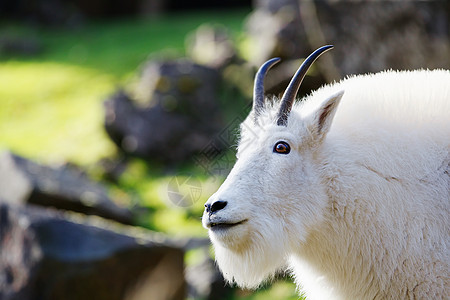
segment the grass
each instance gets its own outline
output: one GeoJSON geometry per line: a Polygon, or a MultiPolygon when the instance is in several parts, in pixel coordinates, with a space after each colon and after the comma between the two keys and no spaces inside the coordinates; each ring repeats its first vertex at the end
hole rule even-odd
{"type": "Polygon", "coordinates": [[[245,10],[215,12],[207,11],[185,13],[179,13],[153,18],[137,18],[122,20],[91,22],[74,29],[60,28],[32,28],[17,24],[5,24],[0,27],[0,35],[26,37],[38,40],[43,43],[43,52],[37,57],[26,58],[20,57],[12,57],[16,60],[25,61],[52,62],[75,65],[92,69],[120,78],[132,72],[151,54],[163,51],[175,55],[184,55],[185,43],[186,36],[200,25],[206,23],[224,25],[235,37],[241,32],[242,22],[249,12],[245,10]]]}
{"type": "Polygon", "coordinates": [[[113,90],[113,79],[109,75],[85,68],[48,62],[44,63],[11,61],[0,65],[0,147],[12,150],[17,153],[40,161],[53,163],[67,161],[85,165],[94,163],[100,158],[113,155],[115,151],[114,145],[110,142],[102,128],[103,116],[101,99],[113,90]]]}
{"type": "Polygon", "coordinates": [[[18,37],[38,40],[42,45],[43,51],[39,55],[31,57],[10,56],[0,55],[1,62],[0,67],[0,149],[10,149],[19,154],[44,162],[53,163],[63,161],[69,161],[82,165],[88,165],[105,157],[109,157],[115,153],[115,147],[107,138],[103,130],[103,117],[102,102],[119,85],[129,84],[139,66],[150,55],[169,52],[179,56],[184,55],[184,41],[187,34],[205,22],[224,25],[235,35],[238,35],[247,11],[232,11],[230,12],[205,12],[170,15],[155,19],[132,19],[126,20],[88,23],[78,29],[56,28],[32,28],[24,25],[8,23],[1,26],[0,36],[18,37]]]}
{"type": "Polygon", "coordinates": [[[279,280],[268,286],[267,288],[259,290],[257,293],[253,293],[246,295],[245,291],[240,295],[238,291],[237,296],[241,296],[245,297],[245,299],[250,300],[271,300],[275,299],[292,300],[300,300],[304,298],[299,297],[295,289],[295,285],[291,282],[283,280],[279,280]]]}
{"type": "MultiPolygon", "coordinates": [[[[100,160],[106,158],[114,159],[118,152],[115,146],[108,138],[103,128],[103,113],[102,102],[119,86],[131,85],[139,66],[150,55],[184,56],[185,36],[203,23],[221,24],[230,30],[236,40],[240,38],[243,20],[249,11],[236,11],[179,13],[154,19],[133,19],[114,21],[89,22],[78,28],[42,28],[13,23],[0,23],[0,36],[33,39],[42,44],[42,52],[34,56],[23,56],[0,53],[0,149],[7,149],[42,163],[54,163],[71,162],[90,170],[100,160]]],[[[204,201],[220,186],[221,179],[208,177],[194,166],[188,165],[182,169],[169,172],[160,166],[150,166],[137,158],[129,163],[125,173],[114,183],[109,183],[111,196],[118,202],[144,207],[137,221],[139,225],[177,237],[195,236],[205,237],[206,233],[199,223],[204,201]],[[170,196],[172,180],[186,181],[192,174],[201,190],[187,207],[179,207],[170,196]]],[[[293,284],[282,280],[256,293],[237,291],[232,299],[298,299],[293,284]]]]}

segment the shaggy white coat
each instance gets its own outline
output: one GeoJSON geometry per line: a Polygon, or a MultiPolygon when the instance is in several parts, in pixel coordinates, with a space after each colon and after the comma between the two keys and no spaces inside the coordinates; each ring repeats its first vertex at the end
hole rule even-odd
{"type": "Polygon", "coordinates": [[[388,72],[352,77],[320,89],[302,101],[295,104],[289,117],[287,127],[275,125],[279,104],[277,99],[267,106],[255,125],[253,111],[242,124],[236,164],[219,190],[208,201],[209,205],[218,200],[227,201],[227,206],[211,215],[205,212],[203,219],[204,226],[209,228],[208,223],[245,223],[226,229],[209,231],[215,250],[217,262],[226,279],[246,288],[255,288],[281,268],[291,270],[299,288],[309,299],[442,299],[450,296],[450,72],[445,70],[424,71],[388,72]],[[286,155],[274,153],[273,146],[279,141],[289,142],[292,151],[286,155]]]}

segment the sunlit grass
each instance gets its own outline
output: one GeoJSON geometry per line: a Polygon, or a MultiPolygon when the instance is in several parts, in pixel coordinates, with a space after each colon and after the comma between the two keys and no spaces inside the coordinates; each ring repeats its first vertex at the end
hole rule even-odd
{"type": "Polygon", "coordinates": [[[106,74],[86,68],[55,63],[8,62],[0,65],[0,148],[9,149],[21,155],[44,162],[51,163],[69,161],[79,164],[88,164],[93,163],[106,156],[110,156],[115,152],[115,148],[106,135],[103,129],[103,117],[102,100],[113,90],[114,82],[111,77],[106,74]]]}
{"type": "Polygon", "coordinates": [[[203,204],[207,201],[208,197],[216,191],[224,178],[209,177],[194,168],[189,171],[163,175],[159,171],[154,169],[141,160],[135,159],[129,162],[127,170],[121,177],[119,181],[119,186],[130,195],[139,199],[139,206],[149,209],[147,213],[143,213],[137,220],[139,224],[153,230],[164,232],[173,237],[206,237],[207,233],[201,224],[200,220],[204,208],[203,204]]]}

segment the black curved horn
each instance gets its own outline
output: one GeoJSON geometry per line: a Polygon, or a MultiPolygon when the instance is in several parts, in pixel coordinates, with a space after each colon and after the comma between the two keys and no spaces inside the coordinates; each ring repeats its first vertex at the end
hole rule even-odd
{"type": "Polygon", "coordinates": [[[277,125],[282,126],[287,126],[287,122],[288,116],[291,110],[300,86],[307,72],[316,59],[322,54],[327,51],[334,47],[331,45],[327,45],[317,49],[313,53],[308,56],[299,68],[291,80],[282,97],[280,109],[278,114],[277,125]]]}
{"type": "Polygon", "coordinates": [[[261,110],[264,106],[265,97],[264,94],[264,80],[267,73],[270,68],[274,65],[280,61],[280,58],[272,58],[264,63],[259,69],[255,76],[254,84],[253,99],[253,109],[255,113],[255,118],[258,116],[261,110]]]}

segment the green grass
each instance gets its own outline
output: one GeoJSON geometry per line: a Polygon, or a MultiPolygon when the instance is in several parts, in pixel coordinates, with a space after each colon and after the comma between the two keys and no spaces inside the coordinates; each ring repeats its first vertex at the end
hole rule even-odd
{"type": "Polygon", "coordinates": [[[103,157],[110,156],[115,153],[115,148],[102,129],[103,117],[101,100],[114,88],[113,79],[109,75],[90,69],[69,65],[47,62],[40,63],[11,61],[0,65],[0,148],[9,149],[19,154],[44,162],[56,162],[69,161],[80,164],[91,164],[103,157]]]}
{"type": "Polygon", "coordinates": [[[44,162],[70,161],[82,165],[89,165],[102,158],[112,156],[116,150],[103,131],[103,117],[102,102],[119,85],[129,85],[140,64],[150,55],[169,52],[173,55],[184,56],[185,36],[203,23],[221,24],[229,29],[234,35],[238,35],[247,11],[232,11],[230,12],[205,12],[169,15],[155,19],[136,19],[88,23],[78,29],[56,28],[34,28],[19,24],[6,23],[0,26],[0,36],[23,37],[40,41],[43,51],[39,55],[31,57],[10,56],[0,55],[0,149],[10,149],[19,154],[44,162]]]}
{"type": "Polygon", "coordinates": [[[237,300],[242,297],[248,300],[272,300],[276,299],[291,300],[302,300],[303,298],[298,296],[296,292],[295,286],[293,282],[282,280],[278,280],[272,284],[262,289],[257,292],[249,292],[251,293],[245,291],[237,292],[235,296],[237,300]]]}
{"type": "Polygon", "coordinates": [[[36,39],[43,44],[43,53],[36,57],[25,59],[27,58],[14,57],[21,61],[55,62],[66,64],[72,64],[96,70],[120,78],[134,71],[150,54],[163,51],[175,55],[184,55],[185,43],[186,36],[200,25],[205,23],[222,25],[229,29],[233,36],[238,36],[242,29],[242,23],[249,12],[245,10],[213,12],[209,11],[172,14],[155,18],[137,18],[125,20],[94,22],[87,23],[79,28],[72,29],[62,28],[47,29],[26,27],[19,24],[3,24],[0,28],[0,35],[17,36],[23,36],[36,39]]]}

